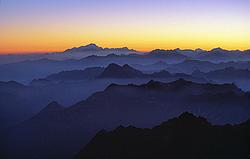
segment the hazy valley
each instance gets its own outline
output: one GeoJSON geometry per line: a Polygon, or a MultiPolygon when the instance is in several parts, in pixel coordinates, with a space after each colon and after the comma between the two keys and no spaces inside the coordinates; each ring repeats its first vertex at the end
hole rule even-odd
{"type": "MultiPolygon", "coordinates": [[[[246,147],[249,142],[243,143],[244,139],[248,140],[249,125],[247,121],[250,117],[250,66],[249,51],[229,51],[221,49],[214,49],[210,51],[198,50],[156,50],[146,53],[141,53],[125,48],[102,48],[91,44],[83,47],[69,49],[62,53],[58,53],[39,55],[31,58],[31,55],[16,56],[15,62],[7,55],[0,55],[0,74],[0,107],[1,139],[2,155],[6,158],[29,158],[46,159],[59,158],[63,159],[78,158],[104,158],[103,153],[108,152],[108,156],[117,158],[120,151],[131,151],[131,157],[124,156],[120,158],[143,158],[143,156],[162,154],[164,147],[173,147],[168,150],[177,151],[176,145],[180,142],[191,143],[186,138],[193,137],[199,130],[206,137],[213,139],[211,142],[204,140],[203,145],[223,145],[235,130],[243,136],[231,139],[242,148],[242,153],[247,153],[246,147]],[[171,120],[165,125],[154,127],[165,121],[178,116],[186,111],[199,116],[205,117],[208,121],[187,114],[179,117],[176,122],[171,120]],[[135,152],[129,149],[130,144],[145,144],[142,148],[135,152]],[[177,132],[190,127],[190,133],[171,136],[171,132],[177,132]],[[163,140],[162,133],[169,134],[172,141],[163,140]],[[124,126],[108,133],[98,132],[103,129],[110,131],[120,125],[124,126]],[[141,153],[147,149],[154,150],[153,154],[141,153]],[[154,149],[147,143],[156,144],[159,149],[154,149]],[[219,132],[227,134],[225,138],[215,133],[219,132]],[[118,149],[114,149],[113,140],[117,142],[118,149]],[[151,139],[155,133],[160,138],[151,139]],[[138,129],[134,127],[147,128],[155,127],[152,129],[138,129]],[[225,126],[230,123],[236,126],[225,126]],[[179,128],[178,119],[182,123],[179,128]],[[100,149],[104,145],[108,146],[104,149],[100,149]],[[129,147],[122,147],[123,143],[129,147]],[[226,125],[224,126],[211,126],[213,125],[226,125]],[[180,140],[178,135],[183,136],[180,140]],[[158,143],[160,139],[163,143],[158,143]],[[94,152],[99,152],[97,156],[94,152]]],[[[207,146],[200,150],[201,156],[207,153],[207,146]]],[[[224,148],[221,152],[222,158],[226,156],[224,148]]],[[[231,154],[236,156],[240,154],[235,150],[231,154]]],[[[198,139],[194,139],[197,144],[201,144],[198,139]]],[[[235,149],[229,145],[228,149],[235,149]]],[[[169,152],[166,156],[173,156],[169,152]]],[[[247,154],[241,154],[244,158],[247,154]]],[[[213,158],[214,153],[210,152],[213,158]]]]}

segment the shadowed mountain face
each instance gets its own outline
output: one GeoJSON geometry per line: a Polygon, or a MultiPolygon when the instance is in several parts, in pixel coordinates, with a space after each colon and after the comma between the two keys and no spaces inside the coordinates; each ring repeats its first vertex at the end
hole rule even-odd
{"type": "Polygon", "coordinates": [[[103,131],[99,132],[75,158],[76,159],[104,159],[108,158],[123,159],[165,159],[163,158],[180,159],[186,158],[199,159],[203,158],[212,159],[245,159],[249,157],[250,153],[249,149],[250,145],[250,121],[238,125],[230,126],[232,125],[218,126],[211,125],[205,118],[195,116],[189,113],[185,113],[177,118],[174,118],[151,129],[142,129],[131,126],[127,127],[121,126],[110,132],[103,131]]]}
{"type": "Polygon", "coordinates": [[[94,94],[89,98],[74,105],[68,108],[58,109],[53,109],[49,106],[41,113],[31,119],[24,122],[17,128],[8,133],[7,142],[12,144],[5,147],[10,147],[10,155],[19,158],[22,156],[22,158],[70,158],[80,150],[94,135],[99,129],[112,129],[118,125],[133,125],[141,127],[151,127],[179,114],[184,111],[188,111],[200,115],[205,116],[210,122],[219,124],[230,123],[238,123],[249,119],[250,115],[250,98],[249,94],[242,91],[234,85],[230,84],[217,85],[213,84],[201,84],[183,80],[179,80],[169,83],[164,83],[152,81],[146,84],[140,85],[120,85],[112,84],[103,91],[94,94]],[[11,153],[13,151],[17,152],[15,154],[11,153]]]}

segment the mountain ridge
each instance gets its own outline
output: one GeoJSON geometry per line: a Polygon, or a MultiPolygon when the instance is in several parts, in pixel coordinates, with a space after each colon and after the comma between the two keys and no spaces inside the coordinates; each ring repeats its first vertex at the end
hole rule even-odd
{"type": "Polygon", "coordinates": [[[191,113],[186,112],[178,116],[151,128],[137,128],[133,126],[123,127],[125,126],[120,126],[110,131],[103,130],[98,132],[94,138],[75,156],[75,159],[83,159],[96,158],[100,159],[108,158],[125,159],[127,158],[136,159],[149,158],[147,159],[162,158],[171,158],[175,159],[188,158],[201,158],[205,157],[209,159],[232,158],[247,158],[249,154],[250,129],[250,120],[237,125],[213,125],[204,118],[195,116],[191,113]]]}
{"type": "Polygon", "coordinates": [[[78,47],[74,47],[70,49],[68,49],[64,51],[65,53],[80,52],[95,51],[110,51],[125,52],[137,52],[136,50],[130,49],[126,47],[116,48],[106,48],[100,47],[93,43],[83,46],[78,47]]]}
{"type": "Polygon", "coordinates": [[[133,125],[137,127],[152,127],[183,112],[187,111],[195,114],[205,116],[212,124],[235,124],[249,119],[250,110],[249,106],[250,100],[250,95],[236,88],[232,85],[223,85],[203,84],[182,80],[176,82],[166,83],[152,81],[142,85],[136,85],[132,84],[126,85],[111,85],[103,91],[97,92],[85,100],[79,102],[59,111],[54,111],[33,116],[33,118],[24,122],[11,132],[9,134],[11,143],[25,145],[25,149],[21,152],[35,152],[33,153],[23,154],[23,158],[33,158],[38,154],[42,154],[43,158],[48,158],[53,156],[53,158],[70,158],[74,154],[80,151],[80,148],[84,145],[101,129],[112,129],[118,125],[133,125]],[[43,143],[44,139],[46,139],[46,143],[43,143]]]}

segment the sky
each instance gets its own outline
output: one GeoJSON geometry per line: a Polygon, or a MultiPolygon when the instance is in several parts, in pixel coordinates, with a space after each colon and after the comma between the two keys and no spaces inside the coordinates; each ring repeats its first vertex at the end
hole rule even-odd
{"type": "Polygon", "coordinates": [[[53,52],[62,51],[68,48],[76,47],[92,43],[96,44],[103,47],[127,47],[135,49],[139,51],[149,51],[157,48],[166,49],[172,49],[176,48],[187,49],[191,49],[200,48],[208,50],[217,47],[233,50],[236,49],[244,50],[250,48],[250,0],[0,0],[0,53],[30,53],[53,52]]]}

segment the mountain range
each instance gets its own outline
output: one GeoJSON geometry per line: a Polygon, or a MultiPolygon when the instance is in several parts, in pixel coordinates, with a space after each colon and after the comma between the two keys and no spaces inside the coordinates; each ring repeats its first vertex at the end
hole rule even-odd
{"type": "Polygon", "coordinates": [[[249,69],[242,69],[235,67],[225,67],[227,68],[215,70],[207,72],[202,72],[199,70],[194,71],[191,75],[193,77],[197,77],[205,79],[209,81],[212,81],[216,83],[233,83],[235,84],[243,90],[248,91],[249,91],[250,87],[250,73],[249,69]]]}
{"type": "MultiPolygon", "coordinates": [[[[189,73],[189,74],[198,69],[204,72],[206,72],[218,69],[223,69],[227,67],[232,67],[242,69],[250,69],[249,60],[250,60],[249,51],[228,51],[221,49],[214,49],[210,51],[193,50],[182,50],[178,49],[172,50],[162,50],[158,49],[147,53],[135,53],[123,54],[127,50],[126,48],[120,49],[104,49],[93,44],[92,44],[78,48],[70,49],[62,53],[47,54],[40,58],[29,58],[14,62],[7,62],[4,64],[0,64],[0,81],[6,81],[13,80],[27,84],[34,79],[43,78],[51,74],[57,73],[64,71],[81,70],[90,67],[107,67],[111,63],[122,65],[128,64],[144,72],[156,72],[165,69],[170,72],[175,73],[189,73]],[[45,57],[56,54],[61,56],[66,55],[70,57],[64,59],[45,57]],[[223,56],[222,60],[214,60],[210,60],[207,56],[215,56],[215,59],[218,56],[223,56]],[[108,50],[109,54],[100,56],[101,55],[95,55],[95,52],[103,53],[103,50],[108,50]],[[74,55],[82,54],[86,55],[86,51],[90,54],[86,56],[77,58],[71,57],[74,55]],[[80,53],[74,50],[87,50],[80,53]],[[187,56],[188,52],[193,56],[187,56]],[[239,59],[238,55],[243,57],[239,59]],[[92,51],[94,50],[100,50],[98,51],[92,51]]],[[[5,55],[0,55],[0,60],[5,61],[5,55]]],[[[12,57],[16,55],[8,55],[12,57]]],[[[29,57],[33,55],[26,55],[29,57]]],[[[36,57],[41,55],[34,55],[36,57]]],[[[15,56],[21,56],[20,54],[15,56]]]]}
{"type": "Polygon", "coordinates": [[[216,124],[239,123],[249,119],[250,109],[249,105],[250,101],[249,93],[244,92],[232,84],[203,84],[186,81],[182,79],[169,83],[165,83],[153,81],[140,85],[128,84],[130,85],[122,85],[112,84],[103,91],[95,93],[90,97],[67,108],[63,108],[58,104],[54,102],[46,107],[39,113],[32,118],[27,120],[17,127],[8,132],[5,143],[11,143],[9,152],[12,157],[33,158],[66,158],[73,157],[100,129],[112,129],[118,125],[133,125],[141,127],[151,127],[179,114],[184,111],[188,111],[205,117],[211,122],[216,124]],[[15,154],[11,153],[13,151],[17,152],[15,154]]]}
{"type": "Polygon", "coordinates": [[[132,49],[128,49],[127,47],[119,48],[104,48],[100,47],[95,44],[89,44],[85,46],[75,47],[74,47],[70,49],[66,49],[65,51],[61,52],[45,53],[41,54],[42,53],[30,54],[6,54],[0,55],[0,64],[3,64],[20,62],[28,60],[39,60],[43,59],[58,60],[63,60],[76,59],[74,60],[85,58],[85,57],[93,55],[104,56],[111,54],[118,54],[116,55],[125,54],[123,55],[138,53],[137,51],[132,49]]]}
{"type": "MultiPolygon", "coordinates": [[[[151,80],[155,80],[163,82],[170,82],[181,78],[187,80],[200,83],[233,83],[245,91],[249,91],[250,89],[249,71],[246,69],[239,69],[232,67],[228,67],[229,63],[221,64],[213,64],[215,65],[214,69],[219,68],[227,68],[208,72],[202,72],[198,70],[194,71],[191,75],[183,73],[171,73],[167,71],[168,69],[153,73],[143,72],[134,68],[127,64],[123,65],[123,66],[112,63],[106,67],[92,67],[81,70],[64,71],[54,74],[52,74],[44,78],[31,80],[33,81],[26,85],[15,82],[2,82],[0,86],[1,87],[0,94],[0,103],[2,103],[0,118],[1,125],[7,125],[16,123],[28,118],[35,114],[51,101],[57,101],[67,107],[77,102],[85,99],[97,91],[101,91],[109,85],[113,83],[122,84],[127,84],[131,83],[138,84],[142,84],[151,80]],[[16,83],[16,85],[10,85],[10,83],[16,83]]],[[[206,67],[205,63],[212,67],[212,63],[206,62],[188,61],[188,64],[192,65],[201,64],[201,70],[206,67]]],[[[190,70],[186,62],[182,64],[172,65],[175,68],[179,67],[183,70],[190,70]]],[[[246,65],[243,62],[241,66],[246,65]]],[[[236,65],[237,68],[240,65],[236,65]]]]}
{"type": "Polygon", "coordinates": [[[145,73],[130,66],[130,65],[126,64],[122,66],[119,65],[114,63],[110,63],[107,67],[92,67],[81,70],[64,71],[54,74],[52,74],[43,79],[36,79],[31,82],[32,85],[35,85],[36,83],[40,83],[44,82],[45,84],[49,82],[49,81],[53,82],[54,81],[79,81],[89,79],[142,79],[172,79],[177,79],[181,78],[188,79],[195,81],[205,82],[205,80],[201,78],[194,78],[190,75],[182,73],[180,73],[172,74],[165,70],[162,70],[158,72],[150,73],[145,73]]]}
{"type": "Polygon", "coordinates": [[[227,50],[216,48],[208,51],[200,49],[193,50],[189,49],[183,50],[179,49],[169,50],[158,49],[143,53],[127,48],[103,48],[94,44],[76,47],[57,53],[18,55],[0,55],[0,158],[9,159],[31,158],[42,159],[99,158],[162,158],[221,158],[244,158],[246,153],[246,147],[249,147],[248,141],[244,142],[243,137],[247,136],[249,124],[250,112],[250,56],[250,50],[227,50]],[[180,117],[161,123],[182,113],[180,117]],[[190,113],[207,118],[196,117],[190,113]],[[123,125],[114,130],[118,125],[123,125]]]}
{"type": "Polygon", "coordinates": [[[228,62],[216,63],[212,63],[207,61],[191,60],[187,60],[185,61],[180,63],[169,65],[166,68],[167,71],[174,73],[174,72],[181,73],[193,74],[191,73],[197,70],[199,70],[202,72],[206,72],[218,70],[223,69],[230,67],[232,67],[236,69],[250,69],[250,63],[248,62],[228,62]]]}
{"type": "Polygon", "coordinates": [[[150,129],[137,128],[133,126],[124,127],[122,126],[117,127],[115,130],[108,132],[104,130],[100,131],[86,146],[81,152],[76,155],[75,159],[103,159],[107,158],[124,159],[159,159],[163,158],[180,159],[186,158],[199,159],[203,158],[212,159],[220,159],[224,158],[231,159],[245,159],[249,157],[250,153],[249,149],[250,145],[250,120],[237,125],[226,125],[220,126],[211,124],[204,117],[197,117],[189,113],[182,113],[179,117],[171,119],[161,124],[150,129]]]}
{"type": "Polygon", "coordinates": [[[128,65],[121,66],[116,64],[111,64],[105,68],[101,67],[93,67],[82,70],[63,71],[58,73],[49,75],[45,78],[32,80],[32,82],[26,85],[16,82],[1,82],[0,87],[0,101],[1,105],[0,110],[0,119],[1,125],[12,125],[16,123],[20,122],[30,117],[36,113],[40,110],[47,104],[52,101],[57,101],[66,107],[81,100],[85,99],[97,91],[100,91],[104,89],[112,83],[125,84],[134,83],[141,84],[149,81],[153,79],[166,82],[176,80],[182,78],[198,82],[206,82],[206,80],[199,78],[193,77],[189,75],[183,74],[171,74],[167,71],[163,71],[147,74],[135,69],[128,65]]]}
{"type": "Polygon", "coordinates": [[[92,43],[84,46],[70,48],[62,52],[49,53],[41,54],[25,54],[11,55],[13,54],[5,55],[0,55],[0,64],[5,64],[10,63],[21,62],[27,60],[36,60],[45,59],[56,60],[81,59],[91,55],[98,56],[106,56],[110,54],[121,55],[140,55],[155,58],[159,57],[164,58],[169,58],[170,61],[176,61],[177,59],[181,60],[185,59],[200,60],[214,62],[245,61],[249,61],[250,57],[250,50],[246,50],[242,51],[238,50],[227,50],[220,48],[215,48],[208,51],[200,49],[190,50],[192,49],[183,49],[185,50],[178,49],[170,50],[158,49],[147,52],[141,53],[137,51],[132,49],[128,49],[127,47],[119,48],[103,48],[92,43]]]}
{"type": "MultiPolygon", "coordinates": [[[[125,54],[130,52],[131,53],[136,52],[138,51],[131,49],[126,48],[128,47],[118,48],[104,48],[100,47],[95,44],[91,43],[93,44],[85,45],[87,46],[76,47],[69,49],[65,50],[64,52],[70,53],[85,52],[97,52],[106,51],[110,51],[114,53],[118,52],[116,53],[120,54],[118,53],[123,53],[125,54]]],[[[92,54],[93,56],[93,53],[92,54]]]]}

